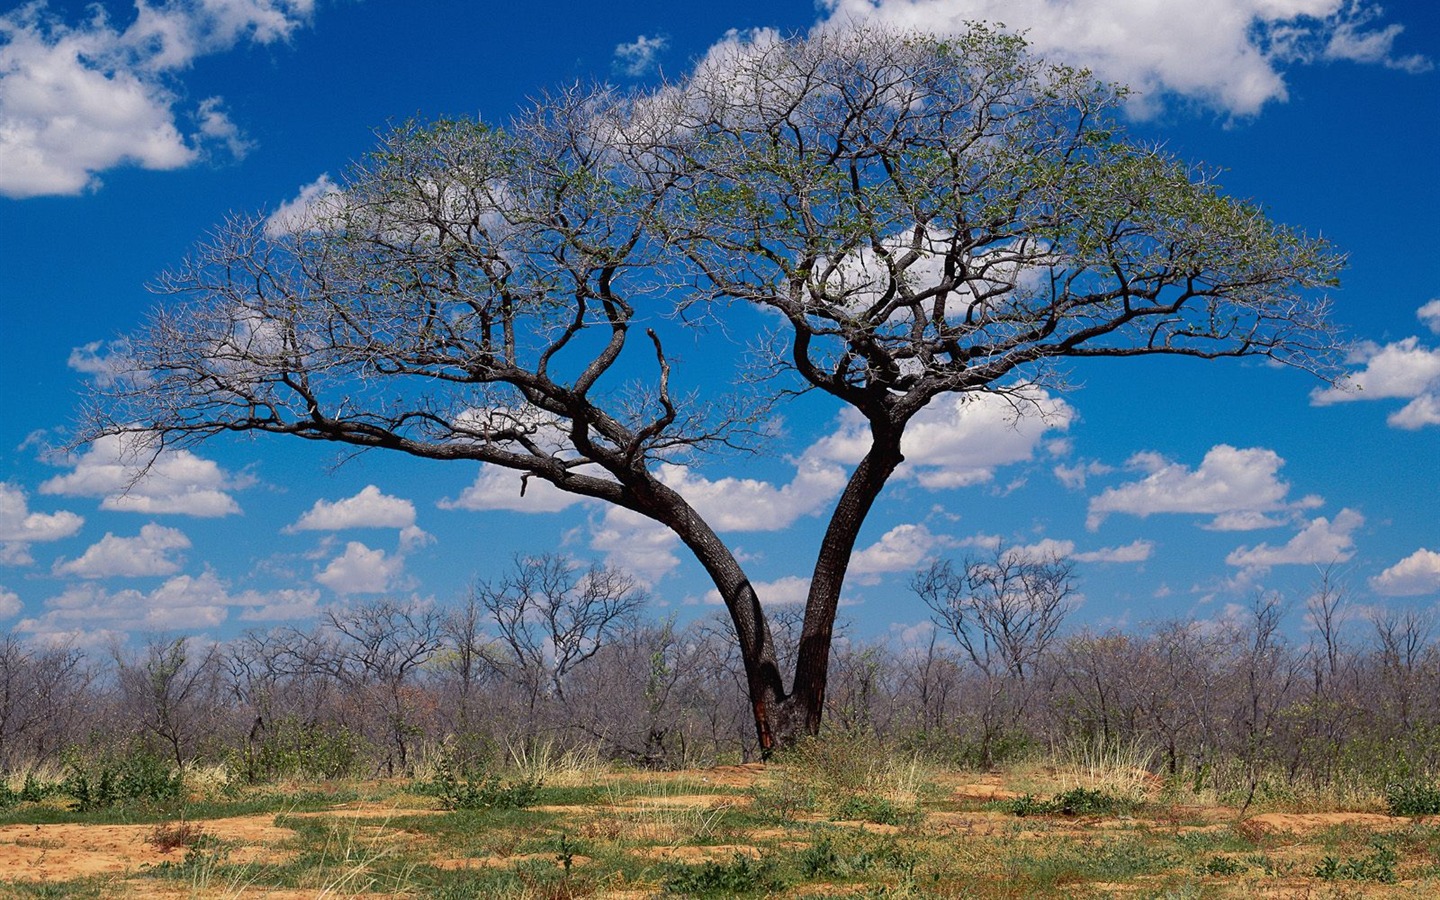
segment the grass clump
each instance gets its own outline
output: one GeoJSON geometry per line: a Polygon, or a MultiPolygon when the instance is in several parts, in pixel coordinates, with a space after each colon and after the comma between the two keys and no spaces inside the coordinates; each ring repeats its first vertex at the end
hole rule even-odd
{"type": "Polygon", "coordinates": [[[1001,806],[1018,817],[1041,815],[1056,815],[1071,816],[1116,814],[1133,810],[1136,805],[1133,801],[1102,790],[1082,788],[1074,788],[1055,795],[1047,800],[1028,794],[1002,802],[1001,806]]]}
{"type": "Polygon", "coordinates": [[[524,809],[537,801],[543,783],[535,776],[503,780],[498,774],[490,773],[479,777],[461,776],[447,758],[442,758],[435,763],[433,776],[428,781],[417,781],[412,784],[412,790],[423,795],[436,797],[444,810],[524,809]]]}
{"type": "Polygon", "coordinates": [[[1398,880],[1396,868],[1399,857],[1391,843],[1381,838],[1372,840],[1372,852],[1365,856],[1342,859],[1326,855],[1314,871],[1314,876],[1325,881],[1346,880],[1395,884],[1398,880]]]}
{"type": "Polygon", "coordinates": [[[816,812],[838,819],[858,819],[886,824],[908,824],[919,819],[919,800],[928,786],[928,772],[914,755],[896,755],[871,732],[847,731],[807,739],[777,758],[774,775],[752,791],[754,813],[774,821],[791,821],[801,814],[816,812]]]}
{"type": "Polygon", "coordinates": [[[1387,786],[1385,793],[1386,805],[1391,815],[1400,816],[1417,816],[1440,815],[1440,788],[1433,781],[1406,781],[1393,783],[1387,786]]]}
{"type": "Polygon", "coordinates": [[[72,809],[82,813],[108,809],[117,805],[132,802],[150,805],[179,802],[184,799],[184,774],[152,755],[138,752],[116,761],[106,760],[90,766],[73,763],[66,779],[59,787],[58,793],[70,796],[74,800],[72,809]]]}
{"type": "Polygon", "coordinates": [[[773,861],[768,859],[753,859],[738,852],[729,863],[722,863],[711,860],[699,865],[676,865],[663,883],[667,894],[692,897],[725,897],[756,894],[773,894],[784,889],[786,884],[773,861]]]}

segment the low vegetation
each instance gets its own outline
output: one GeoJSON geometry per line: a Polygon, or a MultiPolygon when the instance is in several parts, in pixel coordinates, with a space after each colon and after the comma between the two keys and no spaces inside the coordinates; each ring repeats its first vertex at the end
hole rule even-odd
{"type": "Polygon", "coordinates": [[[1324,802],[1267,796],[1244,810],[1182,780],[1081,765],[1063,747],[1014,759],[1000,769],[978,771],[939,764],[860,730],[812,740],[766,764],[735,764],[679,771],[640,770],[551,745],[477,767],[436,750],[431,770],[418,777],[251,783],[238,772],[170,767],[155,758],[131,764],[147,778],[115,773],[106,781],[129,786],[106,805],[75,775],[33,773],[10,792],[0,825],[1,897],[370,897],[391,895],[442,898],[839,897],[1072,898],[1410,897],[1440,894],[1440,827],[1425,815],[1396,812],[1396,796],[1426,798],[1431,782],[1324,802]]]}

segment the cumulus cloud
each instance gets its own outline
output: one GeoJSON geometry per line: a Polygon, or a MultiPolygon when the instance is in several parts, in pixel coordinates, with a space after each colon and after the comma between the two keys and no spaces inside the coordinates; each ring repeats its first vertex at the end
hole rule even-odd
{"type": "MultiPolygon", "coordinates": [[[[902,451],[906,458],[894,478],[914,481],[931,490],[969,486],[992,481],[998,467],[1031,459],[1049,429],[1066,430],[1076,414],[1070,405],[1040,389],[1029,389],[1010,399],[993,393],[941,395],[912,419],[902,439],[902,451]]],[[[837,430],[817,443],[815,451],[822,458],[852,465],[859,462],[870,445],[868,425],[858,411],[848,408],[842,412],[837,430]]]]}
{"type": "Polygon", "coordinates": [[[23,604],[18,595],[0,585],[0,619],[10,618],[18,614],[23,608],[23,604]]]}
{"type": "Polygon", "coordinates": [[[1058,481],[1069,490],[1084,490],[1090,476],[1102,476],[1113,472],[1113,468],[1097,461],[1073,465],[1057,464],[1053,469],[1053,473],[1058,481]]]}
{"type": "MultiPolygon", "coordinates": [[[[804,604],[808,597],[810,579],[797,576],[785,576],[772,581],[753,581],[752,586],[761,602],[762,606],[769,607],[804,604]]],[[[723,600],[718,590],[712,589],[704,595],[703,602],[709,605],[721,605],[723,600]]]]}
{"type": "Polygon", "coordinates": [[[1213,447],[1195,470],[1152,453],[1136,454],[1127,464],[1147,474],[1141,480],[1110,488],[1090,500],[1086,526],[1093,531],[1113,512],[1145,517],[1160,513],[1182,513],[1214,515],[1210,528],[1217,530],[1245,530],[1278,525],[1283,523],[1269,514],[1318,505],[1318,498],[1308,497],[1294,504],[1287,501],[1290,485],[1276,476],[1284,461],[1274,451],[1262,448],[1241,449],[1223,444],[1213,447]]]}
{"type": "Polygon", "coordinates": [[[93,582],[72,585],[59,595],[46,601],[46,611],[40,617],[23,619],[15,627],[21,632],[54,637],[72,634],[80,637],[93,630],[131,631],[142,630],[165,631],[212,628],[224,622],[228,614],[228,598],[224,586],[214,574],[208,572],[198,576],[181,575],[168,580],[151,592],[128,589],[113,592],[93,582]]]}
{"type": "Polygon", "coordinates": [[[855,576],[860,583],[873,583],[878,580],[874,576],[884,573],[913,571],[919,567],[935,550],[952,545],[953,541],[941,535],[935,535],[922,524],[901,524],[889,530],[875,543],[856,552],[850,562],[849,572],[855,576]]]}
{"type": "Polygon", "coordinates": [[[590,547],[605,554],[605,563],[622,569],[647,586],[653,585],[679,565],[680,560],[675,551],[679,545],[679,538],[667,528],[645,517],[619,507],[608,507],[602,516],[590,524],[590,547]]]}
{"type": "Polygon", "coordinates": [[[1074,541],[1046,538],[1032,544],[1015,546],[1008,549],[1005,554],[1016,554],[1026,558],[1048,559],[1053,558],[1070,559],[1078,562],[1123,564],[1144,562],[1150,558],[1154,548],[1154,543],[1146,540],[1137,540],[1127,545],[1086,551],[1077,551],[1074,541]]]}
{"type": "Polygon", "coordinates": [[[1417,310],[1417,317],[1433,332],[1440,333],[1440,299],[1432,299],[1417,310]]]}
{"type": "Polygon", "coordinates": [[[28,549],[31,543],[56,541],[73,535],[83,526],[84,520],[80,515],[66,511],[51,513],[31,512],[25,491],[18,486],[7,482],[0,482],[0,565],[30,565],[33,561],[28,549]]]}
{"type": "Polygon", "coordinates": [[[112,577],[137,577],[170,575],[180,570],[180,562],[174,556],[174,552],[190,548],[191,544],[187,536],[178,530],[154,524],[146,524],[136,537],[118,537],[108,531],[103,538],[74,560],[58,559],[53,568],[55,574],[90,579],[112,577]]]}
{"type": "Polygon", "coordinates": [[[310,18],[315,0],[173,0],[164,4],[136,3],[135,18],[127,24],[115,23],[97,3],[82,22],[66,23],[41,0],[0,15],[0,195],[16,198],[79,193],[99,186],[98,173],[124,164],[165,171],[191,165],[212,145],[224,146],[231,154],[242,155],[250,145],[224,113],[220,97],[204,98],[193,111],[186,111],[176,77],[202,56],[227,50],[243,41],[264,44],[286,39],[310,18]],[[186,134],[181,121],[194,122],[194,129],[186,134]]]}
{"type": "Polygon", "coordinates": [[[1149,559],[1154,549],[1153,542],[1141,539],[1123,546],[1113,547],[1075,553],[1070,556],[1075,560],[1081,562],[1114,563],[1122,564],[1143,562],[1149,559]]]}
{"type": "Polygon", "coordinates": [[[313,618],[319,611],[320,592],[312,589],[284,589],[267,593],[247,591],[234,597],[233,604],[242,608],[238,618],[243,621],[270,622],[313,618]]]}
{"type": "Polygon", "coordinates": [[[218,517],[240,513],[240,507],[227,491],[245,486],[244,480],[233,477],[213,461],[202,458],[187,450],[162,450],[156,457],[143,439],[133,435],[112,435],[97,440],[82,454],[66,461],[74,471],[47,480],[39,487],[42,494],[70,496],[101,497],[101,509],[152,514],[180,514],[201,517],[218,517]]]}
{"type": "Polygon", "coordinates": [[[1323,565],[1350,560],[1354,553],[1353,533],[1364,523],[1364,516],[1349,508],[1340,510],[1333,519],[1318,517],[1312,520],[1285,545],[1276,547],[1263,543],[1252,548],[1242,547],[1231,552],[1226,558],[1227,565],[1249,569],[1267,569],[1274,566],[1300,564],[1323,565]]]}
{"type": "Polygon", "coordinates": [[[1210,0],[1204,3],[1157,3],[1150,0],[822,0],[832,22],[881,21],[901,27],[953,34],[970,21],[997,22],[1025,34],[1039,56],[1092,69],[1099,77],[1128,84],[1141,94],[1133,106],[1138,115],[1154,113],[1168,94],[1194,99],[1231,114],[1252,115],[1269,102],[1287,99],[1284,69],[1291,64],[1342,59],[1422,72],[1431,65],[1422,56],[1398,56],[1393,48],[1403,26],[1377,24],[1379,8],[1366,0],[1210,0]]]}
{"type": "MultiPolygon", "coordinates": [[[[1411,430],[1440,423],[1440,349],[1423,346],[1418,337],[1412,336],[1390,344],[1362,343],[1353,349],[1349,362],[1363,367],[1350,374],[1342,384],[1312,391],[1311,404],[1319,406],[1362,400],[1408,398],[1411,402],[1388,417],[1387,422],[1394,427],[1411,430]]],[[[1431,301],[1418,311],[1418,316],[1432,328],[1440,328],[1440,301],[1431,301]]]]}
{"type": "Polygon", "coordinates": [[[45,602],[43,614],[19,620],[14,630],[45,641],[102,644],[110,637],[123,638],[126,633],[210,629],[225,623],[233,610],[241,610],[240,618],[251,621],[268,621],[313,616],[319,599],[319,591],[286,589],[273,592],[249,590],[232,595],[227,584],[211,571],[195,576],[178,574],[149,592],[135,589],[111,590],[96,581],[73,584],[45,602]]]}
{"type": "Polygon", "coordinates": [[[71,350],[66,364],[72,369],[90,377],[96,387],[109,388],[122,381],[138,382],[149,377],[145,373],[136,371],[131,362],[129,341],[123,340],[106,341],[95,341],[71,350]]]}
{"type": "Polygon", "coordinates": [[[263,226],[264,234],[273,239],[292,234],[301,234],[314,228],[329,212],[333,211],[342,196],[340,187],[332,181],[327,173],[323,173],[317,180],[301,187],[297,196],[281,204],[266,220],[263,226]]]}
{"type": "Polygon", "coordinates": [[[1369,586],[1378,593],[1388,596],[1413,596],[1440,592],[1440,553],[1421,547],[1412,554],[1369,580],[1369,586]]]}
{"type": "Polygon", "coordinates": [[[416,514],[412,501],[384,494],[376,485],[368,485],[355,496],[332,502],[320,499],[295,523],[284,530],[288,532],[311,530],[333,531],[354,528],[386,528],[407,529],[415,526],[416,514]]]}
{"type": "Polygon", "coordinates": [[[633,42],[618,44],[614,50],[615,70],[631,77],[641,77],[656,68],[659,54],[668,47],[668,39],[663,36],[649,37],[641,34],[633,42]]]}
{"type": "Polygon", "coordinates": [[[537,477],[523,478],[521,472],[492,465],[482,465],[475,481],[456,498],[441,500],[438,505],[445,509],[461,509],[477,511],[496,510],[537,513],[556,512],[586,501],[590,498],[560,490],[549,482],[537,477]]]}
{"type": "Polygon", "coordinates": [[[398,555],[387,555],[383,549],[372,549],[360,542],[347,542],[345,550],[340,556],[333,558],[314,579],[338,594],[345,595],[367,593],[383,593],[392,589],[403,569],[404,559],[398,555]]]}
{"type": "Polygon", "coordinates": [[[796,474],[790,483],[777,487],[768,482],[754,479],[728,477],[710,480],[683,465],[663,464],[658,473],[661,481],[682,495],[717,531],[771,531],[784,529],[800,518],[820,512],[843,489],[848,475],[839,466],[822,458],[812,450],[796,461],[796,474]]]}

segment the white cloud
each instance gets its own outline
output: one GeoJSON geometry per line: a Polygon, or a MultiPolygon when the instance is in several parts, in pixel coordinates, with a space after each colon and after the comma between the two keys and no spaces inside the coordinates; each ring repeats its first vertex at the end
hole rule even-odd
{"type": "Polygon", "coordinates": [[[1367,399],[1416,397],[1440,383],[1440,350],[1421,346],[1417,337],[1412,336],[1397,342],[1381,346],[1373,343],[1361,344],[1352,354],[1352,362],[1363,363],[1365,368],[1347,378],[1346,384],[1312,391],[1312,401],[1316,406],[1367,399]]]}
{"type": "Polygon", "coordinates": [[[94,582],[73,585],[57,596],[45,601],[46,612],[36,618],[23,619],[16,625],[16,630],[42,636],[59,636],[108,629],[123,631],[145,630],[162,631],[212,628],[224,622],[228,615],[228,598],[224,586],[213,573],[207,572],[199,576],[180,575],[170,579],[151,592],[128,589],[113,592],[94,582]]]}
{"type": "Polygon", "coordinates": [[[322,173],[317,180],[301,187],[297,196],[283,203],[266,219],[263,228],[265,235],[273,239],[292,234],[301,234],[311,230],[329,213],[334,211],[341,196],[341,190],[329,177],[328,173],[322,173]]]}
{"type": "Polygon", "coordinates": [[[368,485],[355,496],[332,502],[320,499],[294,524],[285,528],[287,532],[310,530],[340,530],[354,528],[385,528],[408,529],[415,525],[416,515],[413,503],[405,499],[384,494],[376,485],[368,485]]]}
{"type": "Polygon", "coordinates": [[[1093,461],[1086,463],[1082,462],[1072,466],[1057,464],[1053,469],[1053,473],[1063,486],[1071,490],[1084,490],[1089,476],[1102,476],[1113,472],[1113,468],[1097,461],[1093,461]]]}
{"type": "Polygon", "coordinates": [[[241,621],[279,621],[311,618],[319,612],[320,591],[312,590],[283,589],[268,594],[252,591],[248,591],[233,598],[234,605],[244,607],[238,617],[241,621]]]}
{"type": "Polygon", "coordinates": [[[199,159],[206,143],[218,142],[241,154],[249,145],[222,111],[220,98],[204,98],[193,112],[182,112],[183,91],[176,88],[175,78],[201,56],[230,49],[242,40],[263,44],[286,39],[311,16],[314,0],[180,0],[154,5],[137,1],[135,19],[123,27],[110,19],[99,5],[90,6],[88,18],[74,25],[62,21],[41,0],[0,15],[0,195],[18,198],[57,194],[76,194],[99,185],[97,173],[126,164],[153,170],[179,169],[199,159]],[[197,128],[187,136],[178,124],[182,116],[196,120],[197,128]]]}
{"type": "Polygon", "coordinates": [[[442,500],[438,504],[442,509],[491,510],[538,513],[557,512],[576,504],[586,502],[589,498],[561,490],[538,476],[522,480],[522,473],[494,465],[482,465],[475,481],[453,500],[442,500]]]}
{"type": "MultiPolygon", "coordinates": [[[[1040,559],[1060,558],[1089,563],[1135,563],[1147,561],[1153,552],[1154,543],[1146,540],[1137,540],[1127,545],[1077,552],[1074,541],[1046,538],[1032,544],[1012,546],[1006,550],[1006,555],[1016,554],[1023,558],[1040,559]]],[[[987,549],[999,546],[998,541],[987,549]]]]}
{"type": "Polygon", "coordinates": [[[372,549],[359,542],[348,542],[343,554],[331,560],[314,579],[338,594],[381,593],[389,591],[401,573],[404,563],[403,556],[388,556],[383,549],[372,549]]]}
{"type": "Polygon", "coordinates": [[[1143,479],[1107,489],[1090,501],[1086,527],[1094,531],[1111,513],[1125,513],[1142,517],[1160,513],[1208,514],[1216,517],[1208,527],[1218,530],[1241,530],[1280,524],[1264,514],[1317,505],[1319,499],[1308,497],[1294,504],[1285,501],[1291,485],[1275,477],[1285,461],[1273,451],[1261,448],[1238,449],[1222,443],[1209,450],[1198,468],[1193,470],[1152,453],[1135,454],[1127,465],[1147,473],[1143,479]]]}
{"type": "Polygon", "coordinates": [[[1432,299],[1417,310],[1417,317],[1421,319],[1432,332],[1440,333],[1440,299],[1432,299]]]}
{"type": "Polygon", "coordinates": [[[1126,545],[1076,553],[1071,558],[1080,562],[1117,563],[1135,563],[1147,561],[1153,553],[1154,546],[1153,542],[1141,539],[1126,545]]]}
{"type": "Polygon", "coordinates": [[[680,560],[675,551],[679,544],[679,538],[667,528],[645,517],[622,508],[607,507],[602,517],[590,524],[590,547],[606,554],[606,563],[624,570],[646,585],[653,585],[679,565],[680,560]]]}
{"type": "Polygon", "coordinates": [[[683,465],[661,464],[658,476],[662,482],[682,495],[716,531],[772,531],[786,528],[799,518],[819,512],[843,489],[848,476],[839,466],[818,457],[813,448],[796,461],[796,475],[790,483],[778,488],[767,482],[754,479],[727,477],[711,481],[683,465]]]}
{"type": "Polygon", "coordinates": [[[206,140],[223,144],[230,156],[237,160],[243,159],[255,145],[244,137],[239,128],[229,117],[223,107],[223,100],[219,97],[210,97],[201,102],[198,112],[198,134],[206,140]]]}
{"type": "Polygon", "coordinates": [[[615,69],[631,77],[639,77],[653,70],[656,66],[659,54],[668,47],[668,39],[663,36],[650,37],[641,34],[632,42],[617,45],[614,52],[615,69]]]}
{"type": "Polygon", "coordinates": [[[1225,559],[1228,565],[1250,569],[1266,569],[1273,566],[1300,564],[1323,565],[1350,560],[1354,553],[1353,532],[1364,524],[1364,516],[1349,508],[1341,510],[1332,520],[1318,516],[1282,547],[1274,547],[1264,543],[1252,548],[1242,547],[1231,552],[1225,559]]]}
{"type": "Polygon", "coordinates": [[[1369,586],[1378,593],[1389,596],[1413,596],[1440,592],[1440,553],[1421,547],[1412,554],[1369,580],[1369,586]]]}
{"type": "Polygon", "coordinates": [[[138,536],[130,538],[118,537],[108,532],[99,542],[91,546],[78,558],[70,561],[58,560],[53,567],[54,574],[90,578],[159,576],[173,574],[179,570],[181,564],[172,554],[176,551],[190,548],[192,542],[179,530],[153,524],[143,526],[138,536]]]}
{"type": "Polygon", "coordinates": [[[1139,115],[1156,111],[1167,93],[1195,99],[1235,115],[1255,114],[1269,101],[1287,99],[1284,66],[1324,59],[1345,59],[1419,71],[1429,66],[1421,56],[1395,57],[1392,46],[1401,26],[1372,27],[1379,8],[1364,0],[1208,0],[1202,3],[1155,2],[1151,0],[823,0],[832,22],[876,20],[907,28],[955,33],[971,21],[997,22],[1024,34],[1040,57],[1090,68],[1101,78],[1128,84],[1142,95],[1133,107],[1139,115]]]}
{"type": "Polygon", "coordinates": [[[887,531],[877,542],[854,553],[850,562],[849,571],[862,583],[872,583],[874,579],[867,581],[867,576],[873,576],[883,573],[912,571],[918,568],[935,549],[952,545],[953,541],[943,536],[933,534],[922,524],[901,524],[887,531]]]}
{"type": "Polygon", "coordinates": [[[135,370],[130,355],[130,347],[128,341],[122,339],[107,342],[97,341],[72,349],[66,364],[74,370],[90,376],[96,387],[109,388],[121,381],[137,382],[149,379],[149,374],[135,370]]]}
{"type": "Polygon", "coordinates": [[[23,608],[23,604],[18,595],[0,585],[0,619],[10,618],[18,614],[23,608]]]}
{"type": "MultiPolygon", "coordinates": [[[[1351,401],[1390,398],[1409,398],[1412,402],[1386,418],[1391,427],[1413,430],[1440,423],[1440,349],[1421,346],[1418,337],[1412,336],[1384,346],[1367,341],[1358,345],[1351,351],[1350,362],[1364,367],[1349,375],[1341,384],[1311,391],[1312,405],[1322,406],[1351,401]]],[[[1440,330],[1440,301],[1431,301],[1417,310],[1417,314],[1430,328],[1440,330]]]]}
{"type": "Polygon", "coordinates": [[[123,638],[127,632],[166,632],[210,629],[225,623],[234,608],[242,609],[241,618],[248,620],[276,620],[313,614],[319,595],[319,591],[286,589],[270,593],[247,591],[237,595],[230,594],[228,586],[212,572],[207,571],[197,576],[178,575],[149,592],[132,589],[113,591],[96,582],[76,583],[45,602],[45,613],[19,621],[14,630],[53,642],[101,645],[110,637],[123,638]]]}
{"type": "MultiPolygon", "coordinates": [[[[906,458],[894,478],[914,481],[931,490],[968,486],[992,481],[998,467],[1032,459],[1048,429],[1066,430],[1076,414],[1066,402],[1038,389],[1020,389],[1011,399],[991,393],[942,395],[911,419],[902,439],[902,451],[906,458]]],[[[848,408],[842,412],[836,432],[822,439],[813,450],[823,458],[852,465],[859,462],[871,444],[868,425],[858,411],[848,408]]]]}
{"type": "Polygon", "coordinates": [[[1431,392],[1421,395],[1397,411],[1387,416],[1387,423],[1393,427],[1409,430],[1416,430],[1429,425],[1440,425],[1440,394],[1431,392]]]}
{"type": "Polygon", "coordinates": [[[29,564],[28,544],[60,540],[76,533],[84,523],[83,517],[71,512],[40,513],[30,511],[27,496],[22,488],[7,482],[0,482],[0,544],[5,548],[0,554],[0,561],[9,564],[29,564]]]}
{"type": "Polygon", "coordinates": [[[217,517],[240,513],[240,507],[226,491],[245,486],[211,461],[200,457],[187,450],[164,450],[145,468],[152,454],[142,439],[132,435],[113,435],[96,440],[85,453],[68,461],[74,471],[47,480],[40,487],[40,493],[53,495],[102,497],[101,509],[156,514],[168,513],[205,517],[217,517]]]}
{"type": "MultiPolygon", "coordinates": [[[[798,576],[784,576],[776,580],[763,582],[752,582],[752,586],[762,605],[766,607],[804,604],[808,598],[810,579],[798,576]]],[[[721,605],[723,601],[718,590],[712,588],[704,596],[704,603],[711,605],[721,605]]]]}

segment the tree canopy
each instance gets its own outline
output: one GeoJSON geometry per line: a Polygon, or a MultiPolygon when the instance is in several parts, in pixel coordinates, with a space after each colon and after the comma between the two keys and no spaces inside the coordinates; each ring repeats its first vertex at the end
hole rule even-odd
{"type": "Polygon", "coordinates": [[[1004,394],[1024,413],[1047,388],[1063,387],[1067,360],[1161,354],[1208,358],[1257,355],[1309,369],[1327,366],[1334,347],[1319,289],[1333,282],[1341,260],[1326,243],[1272,222],[1258,207],[1223,195],[1209,173],[1127,138],[1117,119],[1124,90],[1031,57],[1022,38],[979,25],[952,39],[878,29],[830,28],[805,38],[733,40],[718,45],[685,78],[644,92],[580,86],[546,95],[504,126],[452,119],[394,128],[330,195],[283,217],[234,217],[157,286],[169,298],[131,343],[131,371],[94,403],[87,438],[132,431],[165,442],[198,440],[224,432],[270,432],[430,458],[476,460],[628,509],[673,530],[714,581],[737,631],[762,748],[819,728],[833,625],[847,566],[869,509],[900,462],[906,423],[940,395],[1004,394]],[[796,669],[788,681],[778,669],[764,610],[739,561],[700,513],[656,472],[659,464],[706,448],[757,447],[772,406],[799,392],[821,392],[864,416],[869,444],[836,503],[815,558],[796,669]],[[738,361],[736,383],[676,370],[675,340],[695,328],[738,361]],[[734,335],[738,306],[765,310],[763,334],[734,335]]]}

